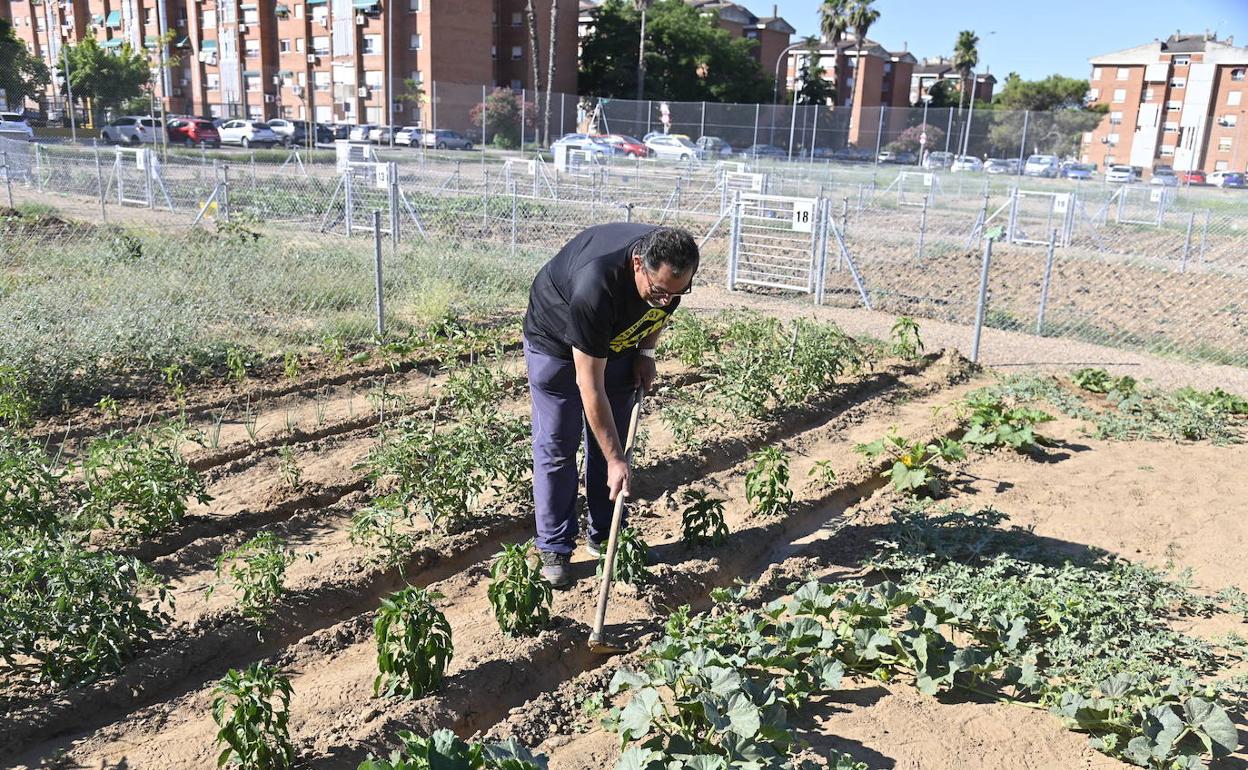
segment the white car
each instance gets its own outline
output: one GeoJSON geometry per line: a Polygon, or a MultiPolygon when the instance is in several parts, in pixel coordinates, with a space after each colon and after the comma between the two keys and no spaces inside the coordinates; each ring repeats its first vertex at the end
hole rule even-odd
{"type": "Polygon", "coordinates": [[[405,126],[396,131],[394,140],[396,145],[406,146],[410,147],[419,145],[423,131],[419,126],[405,126]]]}
{"type": "Polygon", "coordinates": [[[28,141],[33,141],[34,137],[33,129],[27,122],[25,118],[21,113],[9,112],[1,112],[0,117],[0,135],[9,138],[28,141]]]}
{"type": "Polygon", "coordinates": [[[557,146],[565,146],[571,149],[583,151],[601,157],[611,156],[617,154],[617,149],[604,140],[584,134],[574,133],[563,136],[551,144],[552,153],[557,146]]]}
{"type": "Polygon", "coordinates": [[[1178,177],[1173,171],[1167,172],[1158,170],[1154,172],[1150,181],[1151,185],[1171,187],[1178,187],[1178,177]]]}
{"type": "Polygon", "coordinates": [[[1209,174],[1207,178],[1208,184],[1221,188],[1243,188],[1245,185],[1245,174],[1240,172],[1225,170],[1220,170],[1209,174]]]}
{"type": "Polygon", "coordinates": [[[950,168],[950,172],[979,172],[983,170],[983,164],[981,160],[973,156],[965,155],[955,157],[950,168]]]}
{"type": "Polygon", "coordinates": [[[125,116],[114,120],[104,126],[100,133],[100,139],[108,143],[137,145],[142,144],[154,144],[163,142],[163,128],[159,120],[153,117],[125,116]]]}
{"type": "Polygon", "coordinates": [[[369,132],[368,141],[379,144],[389,144],[391,128],[388,126],[380,126],[372,128],[369,132]]]}
{"type": "Polygon", "coordinates": [[[282,143],[282,138],[262,121],[242,119],[235,119],[222,124],[218,129],[222,144],[236,144],[246,148],[258,145],[270,148],[282,143]]]}
{"type": "Polygon", "coordinates": [[[685,161],[702,157],[702,151],[691,141],[687,138],[670,135],[657,135],[645,142],[646,146],[651,150],[656,158],[663,159],[671,159],[685,161]]]}
{"type": "Polygon", "coordinates": [[[1128,184],[1139,180],[1133,167],[1128,165],[1114,165],[1109,167],[1106,173],[1105,179],[1107,183],[1117,183],[1128,184]]]}
{"type": "Polygon", "coordinates": [[[361,124],[351,127],[348,138],[352,141],[369,141],[371,133],[379,128],[376,124],[361,124]]]}
{"type": "Polygon", "coordinates": [[[1058,158],[1053,155],[1034,154],[1028,157],[1024,165],[1023,176],[1055,178],[1060,175],[1060,164],[1058,158]]]}

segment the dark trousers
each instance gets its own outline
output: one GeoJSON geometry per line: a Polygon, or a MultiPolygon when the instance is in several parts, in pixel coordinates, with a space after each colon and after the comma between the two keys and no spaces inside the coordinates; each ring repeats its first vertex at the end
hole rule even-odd
{"type": "MultiPolygon", "coordinates": [[[[576,454],[583,441],[585,446],[584,478],[589,519],[589,537],[597,542],[606,542],[614,508],[607,489],[607,465],[603,454],[586,423],[573,363],[533,350],[526,341],[524,348],[532,406],[533,481],[538,550],[567,554],[574,550],[579,530],[576,509],[578,482],[576,454]]],[[[634,390],[634,354],[607,361],[605,384],[617,432],[622,443],[626,437],[634,390]]]]}

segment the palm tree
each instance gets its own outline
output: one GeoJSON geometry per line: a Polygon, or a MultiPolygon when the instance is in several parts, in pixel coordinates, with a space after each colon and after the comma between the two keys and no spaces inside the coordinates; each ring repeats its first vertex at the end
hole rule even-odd
{"type": "MultiPolygon", "coordinates": [[[[840,58],[837,52],[837,46],[842,39],[849,26],[848,15],[850,0],[824,0],[819,8],[821,33],[825,41],[833,50],[833,79],[838,90],[842,81],[841,75],[840,58]]],[[[835,101],[841,102],[839,96],[835,101]]]]}
{"type": "Polygon", "coordinates": [[[854,30],[857,49],[855,87],[861,82],[862,58],[863,45],[870,27],[878,20],[880,15],[879,11],[871,7],[872,0],[854,0],[853,4],[848,13],[847,17],[848,25],[854,30]]]}
{"type": "Polygon", "coordinates": [[[972,30],[964,30],[959,32],[954,51],[953,63],[961,78],[961,85],[959,103],[959,110],[961,110],[967,89],[967,81],[978,62],[977,46],[979,39],[972,30]]]}
{"type": "Polygon", "coordinates": [[[640,14],[640,25],[637,92],[637,102],[643,101],[644,96],[645,63],[644,58],[646,34],[646,21],[647,11],[652,4],[654,0],[634,0],[634,6],[640,14]]]}
{"type": "MultiPolygon", "coordinates": [[[[540,63],[538,41],[537,18],[533,0],[526,0],[526,11],[533,79],[532,86],[534,105],[535,110],[540,110],[541,103],[540,63]]],[[[522,125],[521,130],[522,137],[525,130],[522,125]]],[[[534,120],[536,126],[536,114],[534,120]]]]}
{"type": "Polygon", "coordinates": [[[549,146],[549,133],[551,114],[551,96],[553,92],[553,79],[556,59],[558,20],[558,8],[560,0],[550,0],[551,5],[549,38],[548,43],[548,61],[546,81],[547,92],[543,120],[543,137],[541,141],[543,146],[549,146]]]}

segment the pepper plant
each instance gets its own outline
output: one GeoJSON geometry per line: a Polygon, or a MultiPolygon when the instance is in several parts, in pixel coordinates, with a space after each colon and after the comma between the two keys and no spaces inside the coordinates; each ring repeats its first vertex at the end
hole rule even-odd
{"type": "Polygon", "coordinates": [[[682,513],[682,536],[685,543],[691,546],[704,545],[722,545],[727,538],[729,531],[724,519],[724,508],[725,500],[713,497],[701,490],[686,490],[683,495],[686,506],[682,513]]]}
{"type": "Polygon", "coordinates": [[[212,715],[219,728],[216,739],[217,745],[223,747],[217,759],[217,767],[236,767],[242,770],[284,770],[293,766],[295,753],[289,737],[290,700],[293,692],[289,679],[276,668],[257,662],[241,671],[232,669],[218,682],[213,691],[212,715]]]}
{"type": "MultiPolygon", "coordinates": [[[[286,547],[284,541],[274,533],[266,531],[259,534],[235,548],[226,551],[219,555],[216,561],[216,574],[219,582],[224,572],[228,573],[239,596],[239,609],[244,617],[259,622],[267,618],[285,591],[284,584],[285,572],[297,557],[294,551],[286,547]]],[[[307,555],[310,562],[313,555],[307,555]]]]}
{"type": "MultiPolygon", "coordinates": [[[[650,574],[648,568],[649,548],[637,530],[629,525],[619,530],[612,580],[618,582],[632,584],[640,584],[649,578],[650,574]]],[[[607,549],[604,542],[596,571],[598,577],[603,574],[607,549]]]]}
{"type": "Polygon", "coordinates": [[[504,544],[491,565],[491,580],[486,592],[501,631],[509,635],[532,635],[548,625],[553,594],[551,586],[543,577],[533,555],[533,540],[519,544],[504,544]]]}
{"type": "Polygon", "coordinates": [[[420,697],[436,689],[442,680],[453,654],[453,645],[450,625],[443,614],[432,603],[444,597],[439,593],[409,586],[382,600],[374,624],[378,652],[377,661],[379,673],[374,682],[374,695],[420,697]]]}
{"type": "Polygon", "coordinates": [[[790,476],[788,459],[777,446],[761,448],[749,457],[753,464],[745,477],[745,489],[747,501],[753,504],[755,512],[764,516],[776,516],[784,514],[793,499],[793,493],[788,487],[790,476]]]}

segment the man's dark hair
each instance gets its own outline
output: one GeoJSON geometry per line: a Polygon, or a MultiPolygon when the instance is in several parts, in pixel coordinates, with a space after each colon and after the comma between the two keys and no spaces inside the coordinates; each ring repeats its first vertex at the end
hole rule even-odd
{"type": "Polygon", "coordinates": [[[657,272],[665,263],[676,277],[697,269],[700,258],[698,247],[694,238],[689,232],[681,228],[659,227],[644,235],[634,246],[633,254],[641,257],[643,265],[651,272],[657,272]]]}

